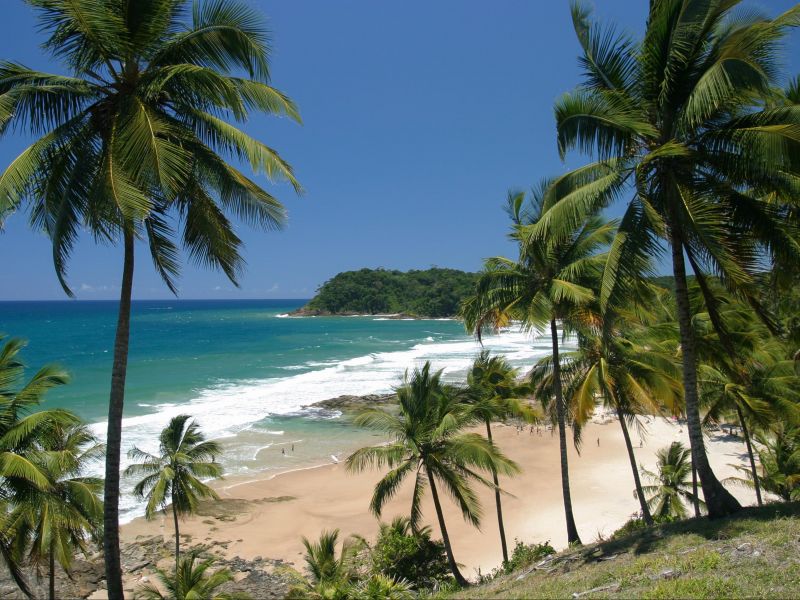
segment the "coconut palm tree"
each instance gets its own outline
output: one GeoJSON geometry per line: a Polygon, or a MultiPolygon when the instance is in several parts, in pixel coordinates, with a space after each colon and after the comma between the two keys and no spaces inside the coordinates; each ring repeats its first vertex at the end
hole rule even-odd
{"type": "Polygon", "coordinates": [[[29,493],[51,489],[51,481],[39,462],[32,458],[44,433],[55,425],[66,427],[78,423],[78,418],[71,413],[59,409],[34,411],[49,389],[68,383],[68,375],[56,366],[43,366],[28,382],[23,382],[25,366],[18,356],[25,344],[21,339],[0,336],[0,428],[0,510],[0,553],[15,582],[26,595],[30,594],[12,547],[17,537],[13,521],[9,515],[12,508],[10,501],[14,493],[24,492],[29,493]]]}
{"type": "Polygon", "coordinates": [[[414,476],[414,489],[410,513],[412,529],[418,530],[422,516],[421,504],[426,486],[430,488],[450,568],[458,584],[465,587],[468,583],[461,573],[455,560],[445,521],[437,484],[441,485],[458,505],[465,520],[479,527],[483,510],[471,484],[478,483],[493,487],[478,471],[486,471],[506,475],[518,474],[519,467],[500,452],[492,442],[475,433],[464,433],[462,429],[474,423],[474,417],[465,410],[457,392],[441,382],[441,371],[432,373],[430,363],[426,362],[422,368],[416,368],[398,389],[399,414],[393,414],[377,409],[367,409],[355,417],[355,423],[388,434],[392,440],[389,444],[362,448],[350,455],[346,462],[349,471],[359,472],[371,467],[377,468],[390,467],[389,471],[376,485],[369,508],[379,517],[383,507],[397,492],[402,482],[409,476],[414,476]]]}
{"type": "Polygon", "coordinates": [[[254,171],[300,188],[289,166],[276,151],[229,123],[243,123],[251,113],[277,114],[300,120],[294,104],[282,93],[269,85],[269,40],[265,23],[257,12],[238,0],[197,0],[189,9],[190,0],[27,0],[36,11],[41,29],[47,36],[44,47],[69,73],[65,75],[39,72],[15,62],[0,61],[0,133],[25,129],[36,139],[0,173],[0,218],[26,204],[34,227],[50,236],[56,273],[67,295],[72,295],[66,280],[67,262],[82,231],[88,231],[97,241],[122,244],[123,258],[119,308],[110,386],[105,487],[104,547],[109,595],[123,598],[119,557],[118,515],[121,432],[127,362],[136,239],[147,243],[155,268],[171,291],[176,292],[181,244],[192,262],[222,270],[234,284],[243,268],[240,238],[235,234],[231,216],[266,230],[279,227],[284,221],[284,209],[278,201],[228,161],[246,161],[254,171]]]}
{"type": "Polygon", "coordinates": [[[339,539],[339,529],[329,531],[322,531],[318,541],[314,542],[302,536],[302,542],[306,550],[304,557],[309,575],[309,579],[303,581],[301,585],[293,587],[289,595],[290,598],[314,598],[332,600],[349,598],[349,588],[357,579],[355,557],[364,546],[362,538],[351,536],[343,541],[341,551],[337,557],[337,547],[339,539]]]}
{"type": "Polygon", "coordinates": [[[650,526],[653,522],[642,488],[638,468],[628,428],[630,424],[639,427],[639,415],[677,414],[682,406],[682,392],[679,373],[673,360],[652,345],[644,346],[637,343],[632,325],[635,321],[631,314],[615,314],[608,312],[600,319],[601,327],[580,332],[578,350],[565,356],[568,396],[579,426],[587,422],[595,411],[597,396],[616,413],[624,439],[634,479],[635,491],[645,522],[650,526]]]}
{"type": "MultiPolygon", "coordinates": [[[[533,422],[538,419],[537,413],[525,402],[519,399],[532,392],[529,386],[520,384],[518,380],[518,370],[512,367],[503,356],[491,356],[489,350],[484,350],[475,359],[467,375],[467,390],[463,400],[475,418],[485,426],[488,440],[493,443],[491,422],[505,421],[510,418],[520,418],[528,422],[533,422]]],[[[492,471],[495,494],[496,506],[502,553],[504,563],[508,563],[509,559],[502,512],[501,495],[497,473],[492,471]]]]}
{"type": "Polygon", "coordinates": [[[786,502],[800,499],[800,428],[777,423],[767,434],[756,434],[756,440],[760,446],[758,454],[761,467],[754,480],[749,470],[738,467],[740,471],[744,471],[745,478],[729,478],[734,482],[754,487],[757,484],[766,491],[774,494],[786,502]]]}
{"type": "Polygon", "coordinates": [[[222,467],[215,459],[223,452],[218,442],[206,440],[199,427],[188,415],[179,415],[172,418],[159,437],[159,454],[155,455],[144,451],[135,446],[129,452],[129,457],[135,462],[125,470],[125,476],[144,477],[134,486],[134,494],[146,500],[145,517],[151,520],[160,509],[166,512],[167,504],[171,505],[175,531],[175,554],[176,572],[181,566],[180,553],[179,517],[194,513],[200,500],[205,498],[218,499],[217,493],[201,480],[222,477],[222,467]]]}
{"type": "Polygon", "coordinates": [[[554,384],[551,390],[555,401],[560,447],[562,490],[569,543],[581,543],[574,519],[570,492],[566,434],[566,410],[561,381],[559,353],[559,322],[564,332],[582,317],[582,308],[594,299],[592,288],[599,277],[604,258],[598,251],[612,239],[614,224],[597,217],[589,217],[568,232],[559,231],[547,236],[535,237],[532,232],[551,223],[549,208],[557,194],[550,181],[544,181],[527,197],[522,193],[510,194],[508,204],[513,226],[510,237],[520,247],[518,260],[498,257],[488,259],[476,285],[475,294],[464,301],[461,313],[467,329],[479,337],[484,327],[496,328],[513,320],[519,321],[528,332],[549,325],[553,351],[554,384]]]}
{"type": "Polygon", "coordinates": [[[367,578],[352,585],[348,590],[348,598],[352,600],[412,600],[416,597],[408,583],[402,580],[397,580],[381,574],[372,574],[367,578]]]}
{"type": "MultiPolygon", "coordinates": [[[[707,272],[719,274],[726,285],[761,309],[753,283],[765,257],[780,262],[798,261],[797,222],[783,198],[796,197],[799,110],[793,106],[772,108],[763,104],[771,94],[778,72],[775,62],[777,46],[789,27],[800,24],[800,5],[775,18],[733,14],[737,1],[692,0],[652,0],[643,39],[637,43],[624,34],[592,24],[588,8],[574,1],[571,13],[582,52],[580,64],[584,72],[581,86],[556,101],[557,140],[562,157],[573,148],[596,155],[597,161],[566,174],[557,181],[561,201],[552,209],[552,221],[565,229],[573,229],[587,212],[598,211],[622,197],[628,202],[607,262],[600,299],[604,303],[617,285],[627,286],[667,244],[671,253],[682,354],[687,420],[694,463],[697,467],[710,516],[719,517],[739,509],[739,502],[716,480],[703,446],[697,387],[697,365],[687,285],[687,260],[713,310],[713,292],[705,285],[707,272]]],[[[552,232],[541,227],[534,235],[544,238],[552,232]]]]}
{"type": "Polygon", "coordinates": [[[708,322],[701,318],[695,319],[698,340],[698,354],[702,359],[698,372],[701,405],[705,408],[704,424],[719,423],[726,418],[733,417],[741,427],[750,463],[750,474],[759,507],[763,503],[751,436],[754,428],[768,432],[777,421],[796,426],[800,421],[800,376],[795,372],[794,361],[787,359],[787,347],[763,328],[752,323],[752,313],[740,307],[722,312],[729,324],[731,312],[739,322],[733,326],[727,325],[729,339],[734,328],[735,343],[726,345],[719,342],[719,336],[714,332],[708,336],[708,322]],[[736,354],[730,354],[727,346],[736,347],[736,354]]]}
{"type": "Polygon", "coordinates": [[[194,552],[182,559],[177,572],[169,572],[156,568],[157,577],[163,587],[163,591],[153,584],[148,583],[137,588],[135,597],[144,600],[243,600],[250,597],[243,593],[237,593],[219,592],[218,588],[234,579],[233,574],[227,569],[221,569],[208,573],[209,569],[214,565],[212,560],[197,562],[197,556],[194,552]]]}
{"type": "Polygon", "coordinates": [[[49,599],[55,600],[55,575],[56,561],[68,574],[76,550],[88,555],[90,548],[89,543],[101,540],[102,501],[100,497],[103,486],[102,479],[84,475],[90,464],[103,458],[105,449],[84,424],[65,426],[55,423],[40,438],[37,451],[30,456],[47,478],[49,485],[43,488],[27,485],[16,488],[11,495],[9,521],[16,535],[15,545],[27,555],[29,563],[39,567],[47,563],[49,579],[49,599]]]}
{"type": "Polygon", "coordinates": [[[659,518],[670,517],[681,519],[686,518],[687,512],[683,500],[690,502],[695,502],[690,480],[691,470],[690,450],[686,449],[680,442],[672,442],[670,446],[660,449],[657,453],[657,474],[642,468],[642,472],[655,484],[643,487],[644,493],[650,497],[646,500],[654,515],[659,518]]]}

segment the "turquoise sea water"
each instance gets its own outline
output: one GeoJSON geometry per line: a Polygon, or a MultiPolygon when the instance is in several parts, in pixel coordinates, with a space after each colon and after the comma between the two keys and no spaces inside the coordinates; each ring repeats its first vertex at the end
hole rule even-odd
{"type": "MultiPolygon", "coordinates": [[[[156,450],[158,433],[172,416],[185,412],[195,417],[208,436],[222,440],[225,446],[225,467],[230,474],[299,468],[328,461],[375,439],[371,433],[355,429],[333,412],[307,408],[314,402],[344,394],[386,393],[399,383],[404,371],[429,359],[452,380],[460,379],[479,348],[456,320],[401,320],[378,317],[287,317],[303,300],[219,301],[215,300],[134,301],[122,446],[156,450]]],[[[31,371],[46,363],[59,363],[71,373],[72,382],[48,396],[47,405],[70,408],[91,423],[99,437],[104,435],[117,306],[115,302],[80,302],[0,302],[0,332],[29,340],[23,356],[31,371]]],[[[549,349],[548,338],[509,331],[485,340],[487,347],[504,354],[517,366],[528,367],[549,349]]],[[[124,515],[130,519],[141,511],[134,499],[127,494],[123,500],[124,515]]]]}

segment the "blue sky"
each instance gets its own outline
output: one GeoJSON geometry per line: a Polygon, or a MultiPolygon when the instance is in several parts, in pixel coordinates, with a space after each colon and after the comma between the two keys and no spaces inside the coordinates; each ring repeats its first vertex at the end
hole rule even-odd
{"type": "MultiPolygon", "coordinates": [[[[432,265],[477,270],[485,256],[514,253],[505,236],[508,221],[501,208],[507,189],[525,187],[583,161],[577,155],[562,165],[556,153],[552,101],[578,82],[577,46],[565,1],[499,0],[376,1],[372,0],[249,0],[266,14],[273,34],[273,84],[291,96],[300,107],[304,125],[272,118],[252,118],[244,130],[278,149],[293,166],[306,191],[300,198],[283,185],[269,188],[286,204],[291,218],[285,231],[265,233],[240,226],[248,267],[238,290],[221,275],[186,263],[180,283],[181,298],[308,298],[322,282],[340,271],[365,267],[426,268],[432,265]]],[[[48,239],[29,230],[21,213],[11,218],[0,238],[0,300],[65,298],[53,272],[48,239]]],[[[98,247],[86,236],[73,255],[69,278],[80,300],[117,298],[122,253],[115,247],[98,247]]],[[[19,0],[2,0],[0,56],[42,69],[62,71],[41,52],[32,11],[19,0]]],[[[596,14],[637,35],[643,28],[647,1],[597,0],[596,14]]],[[[166,298],[170,295],[151,267],[146,247],[138,248],[134,298],[166,298]]],[[[0,162],[4,168],[26,145],[23,136],[0,139],[0,162]]],[[[795,33],[786,48],[787,73],[800,71],[800,44],[795,33]]],[[[743,3],[774,15],[795,3],[783,0],[743,3]]]]}

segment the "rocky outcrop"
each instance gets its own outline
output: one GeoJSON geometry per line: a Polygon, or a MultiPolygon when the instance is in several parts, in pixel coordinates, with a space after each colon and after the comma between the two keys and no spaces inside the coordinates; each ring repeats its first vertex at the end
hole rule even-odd
{"type": "Polygon", "coordinates": [[[397,398],[396,394],[369,394],[363,396],[351,395],[344,395],[314,403],[311,406],[328,410],[340,411],[346,413],[355,412],[364,408],[379,406],[382,407],[390,406],[397,403],[397,398]]]}
{"type": "MultiPolygon", "coordinates": [[[[224,585],[219,591],[230,593],[244,593],[252,598],[270,600],[284,598],[293,582],[287,563],[281,560],[266,559],[259,556],[252,561],[237,557],[226,559],[217,547],[196,546],[190,549],[198,552],[201,559],[212,558],[214,562],[213,569],[228,568],[234,576],[234,580],[224,585]]],[[[146,583],[156,581],[155,567],[170,571],[173,567],[173,541],[160,536],[140,537],[135,543],[122,544],[121,558],[126,594],[132,597],[138,587],[146,583]]],[[[58,598],[77,598],[104,597],[106,588],[102,553],[96,553],[89,557],[74,560],[69,577],[60,567],[56,567],[56,589],[58,598]]],[[[24,573],[34,598],[46,598],[48,594],[48,577],[44,570],[39,577],[33,568],[24,573]]],[[[0,598],[26,598],[4,570],[0,575],[0,598]]]]}

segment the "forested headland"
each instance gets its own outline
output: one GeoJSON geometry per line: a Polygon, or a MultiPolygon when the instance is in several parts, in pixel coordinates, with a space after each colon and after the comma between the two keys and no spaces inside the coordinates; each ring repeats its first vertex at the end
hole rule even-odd
{"type": "Polygon", "coordinates": [[[407,316],[441,318],[455,316],[458,312],[460,302],[474,290],[477,274],[454,269],[440,268],[406,271],[364,268],[356,271],[347,271],[338,274],[320,286],[314,298],[296,313],[303,315],[397,314],[407,316]]]}

